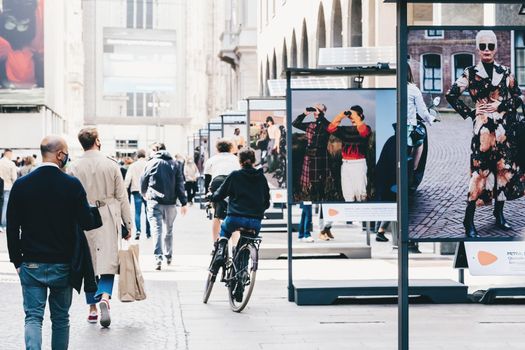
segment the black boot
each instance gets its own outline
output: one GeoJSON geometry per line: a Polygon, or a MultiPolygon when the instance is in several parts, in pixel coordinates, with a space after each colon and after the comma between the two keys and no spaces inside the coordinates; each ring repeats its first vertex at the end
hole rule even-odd
{"type": "Polygon", "coordinates": [[[506,220],[503,214],[503,209],[505,202],[503,201],[496,201],[495,204],[493,213],[496,219],[496,226],[501,229],[504,230],[511,230],[512,228],[506,221],[506,220]]]}
{"type": "Polygon", "coordinates": [[[474,216],[476,208],[476,202],[474,201],[469,201],[466,208],[465,217],[463,223],[465,229],[465,233],[466,237],[471,238],[478,238],[480,237],[474,225],[474,216]]]}
{"type": "Polygon", "coordinates": [[[225,239],[221,238],[218,242],[218,243],[214,258],[215,259],[214,264],[217,267],[223,265],[226,259],[227,249],[228,239],[225,239]]]}

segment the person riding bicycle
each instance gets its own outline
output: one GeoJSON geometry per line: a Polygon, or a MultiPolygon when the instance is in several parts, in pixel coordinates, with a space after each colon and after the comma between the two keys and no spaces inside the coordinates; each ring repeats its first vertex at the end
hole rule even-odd
{"type": "Polygon", "coordinates": [[[229,239],[233,233],[241,228],[249,230],[253,230],[258,234],[261,228],[261,222],[264,216],[264,212],[270,205],[270,194],[267,180],[263,173],[262,169],[256,169],[252,166],[255,162],[255,154],[253,150],[248,148],[240,151],[238,156],[241,169],[232,172],[225,180],[218,190],[209,196],[210,202],[217,202],[229,197],[227,215],[221,226],[220,237],[217,249],[213,258],[214,262],[211,266],[219,266],[223,264],[226,257],[227,245],[229,239]]]}

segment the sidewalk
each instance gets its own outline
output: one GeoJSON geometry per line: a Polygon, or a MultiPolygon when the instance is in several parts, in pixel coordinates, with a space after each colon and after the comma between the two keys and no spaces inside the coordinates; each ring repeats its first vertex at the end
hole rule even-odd
{"type": "MultiPolygon", "coordinates": [[[[261,260],[254,293],[247,309],[239,315],[230,311],[225,286],[216,283],[208,304],[202,304],[202,294],[211,245],[209,221],[205,219],[204,213],[193,206],[186,217],[176,218],[175,257],[172,266],[155,271],[151,240],[141,239],[141,263],[146,281],[147,301],[123,304],[116,297],[112,303],[112,324],[110,329],[101,329],[99,325],[90,325],[85,320],[87,313],[83,295],[75,295],[71,312],[71,350],[94,349],[189,349],[193,350],[252,349],[365,349],[393,350],[397,348],[397,304],[389,304],[356,302],[330,306],[297,306],[287,301],[287,260],[261,260]]],[[[525,341],[523,305],[444,305],[416,304],[410,306],[411,338],[411,349],[516,349],[522,349],[525,341]]],[[[397,278],[397,262],[388,242],[380,245],[373,242],[373,250],[381,251],[382,260],[315,259],[294,261],[294,279],[354,279],[397,278]]],[[[20,286],[6,254],[5,234],[0,236],[0,287],[4,295],[0,302],[0,349],[23,349],[23,313],[20,286]]],[[[451,269],[451,259],[424,253],[411,262],[410,278],[456,278],[456,272],[451,269]]],[[[492,283],[524,283],[523,279],[466,278],[474,284],[472,291],[492,283]]],[[[50,321],[46,318],[43,329],[45,349],[50,347],[50,321]]],[[[336,240],[347,233],[336,231],[336,240]]],[[[431,246],[424,246],[426,252],[431,250],[431,246]]]]}

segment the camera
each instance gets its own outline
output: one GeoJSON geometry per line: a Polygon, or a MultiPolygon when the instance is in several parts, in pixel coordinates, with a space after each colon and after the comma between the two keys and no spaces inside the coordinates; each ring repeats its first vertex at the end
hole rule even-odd
{"type": "Polygon", "coordinates": [[[306,111],[313,112],[314,112],[318,110],[314,107],[308,107],[307,106],[306,111]]]}

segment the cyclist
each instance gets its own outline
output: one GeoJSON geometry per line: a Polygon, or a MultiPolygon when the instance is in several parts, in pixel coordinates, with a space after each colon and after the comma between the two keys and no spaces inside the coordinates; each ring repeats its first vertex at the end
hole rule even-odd
{"type": "Polygon", "coordinates": [[[217,191],[209,196],[210,202],[217,202],[229,197],[227,215],[221,226],[220,237],[217,249],[213,258],[215,262],[211,265],[215,267],[223,264],[226,256],[227,243],[233,232],[237,231],[241,228],[253,230],[258,234],[261,228],[261,223],[265,210],[270,206],[270,194],[267,180],[263,173],[262,169],[256,169],[252,166],[255,162],[255,154],[252,149],[248,148],[240,151],[238,156],[241,169],[232,172],[224,181],[224,182],[217,191]]]}

